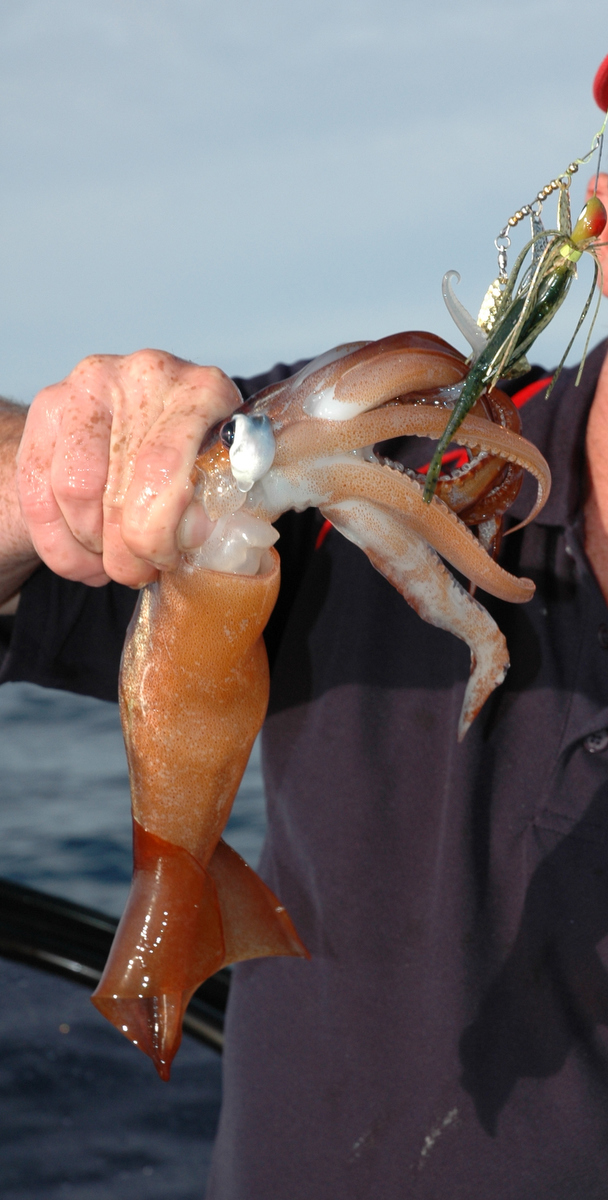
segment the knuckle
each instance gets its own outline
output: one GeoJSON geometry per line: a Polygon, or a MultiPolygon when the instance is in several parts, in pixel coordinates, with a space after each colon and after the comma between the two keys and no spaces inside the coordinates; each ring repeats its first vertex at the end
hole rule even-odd
{"type": "Polygon", "coordinates": [[[17,470],[17,495],[22,513],[26,521],[41,524],[51,520],[55,513],[56,506],[50,491],[41,484],[40,477],[22,468],[17,470]]]}
{"type": "Polygon", "coordinates": [[[87,403],[89,399],[88,390],[92,387],[98,387],[100,382],[104,381],[108,374],[110,367],[115,361],[115,356],[98,354],[89,356],[81,360],[61,383],[53,387],[63,390],[64,398],[64,408],[74,403],[78,406],[87,403]],[[74,389],[83,388],[82,392],[74,391],[74,389]]]}
{"type": "Polygon", "coordinates": [[[241,398],[239,391],[232,379],[220,368],[215,366],[202,368],[206,372],[207,384],[210,391],[217,393],[223,398],[224,396],[232,402],[236,399],[236,402],[240,404],[241,398]]]}
{"type": "Polygon", "coordinates": [[[57,475],[52,476],[53,491],[58,502],[67,504],[74,503],[88,505],[100,503],[103,494],[104,480],[88,473],[84,470],[75,469],[65,469],[57,475]]]}
{"type": "Polygon", "coordinates": [[[122,535],[125,546],[129,553],[138,559],[148,562],[155,562],[163,559],[164,541],[155,531],[143,530],[125,518],[122,527],[122,535]]]}
{"type": "Polygon", "coordinates": [[[45,387],[36,394],[33,400],[28,413],[28,418],[31,425],[34,418],[40,416],[53,407],[53,403],[63,390],[63,383],[59,382],[45,387]]]}
{"type": "Polygon", "coordinates": [[[103,572],[101,555],[95,555],[83,548],[79,549],[70,541],[55,541],[49,546],[45,545],[44,539],[37,538],[35,542],[35,547],[39,555],[50,569],[56,574],[70,581],[87,583],[89,579],[97,577],[103,572]]]}
{"type": "Polygon", "coordinates": [[[108,365],[116,361],[116,356],[104,354],[94,354],[85,357],[75,366],[68,376],[68,379],[77,374],[96,372],[107,369],[108,365]]]}
{"type": "Polygon", "coordinates": [[[182,360],[178,359],[168,352],[145,348],[124,356],[121,360],[121,366],[124,371],[137,376],[154,374],[159,373],[164,374],[170,368],[181,364],[182,360]]]}
{"type": "Polygon", "coordinates": [[[176,566],[179,560],[179,555],[176,542],[176,531],[171,527],[167,525],[161,528],[157,524],[153,523],[145,527],[129,513],[124,512],[121,528],[122,539],[127,550],[137,559],[156,566],[176,566]]]}
{"type": "Polygon", "coordinates": [[[139,588],[153,581],[157,576],[157,570],[153,565],[130,552],[128,548],[122,543],[112,542],[104,548],[103,564],[106,574],[116,582],[134,588],[139,588]]]}
{"type": "Polygon", "coordinates": [[[27,489],[19,490],[19,503],[22,515],[28,527],[47,524],[54,517],[54,505],[50,502],[41,498],[31,491],[27,489]]]}
{"type": "Polygon", "coordinates": [[[147,528],[142,526],[141,519],[137,520],[128,510],[123,512],[120,528],[120,534],[126,550],[131,555],[144,559],[151,557],[150,552],[155,548],[156,536],[147,528]]]}
{"type": "Polygon", "coordinates": [[[107,477],[107,463],[90,459],[87,454],[75,452],[67,456],[55,456],[51,464],[50,473],[51,488],[58,501],[85,503],[83,504],[99,503],[102,497],[107,477]]]}
{"type": "Polygon", "coordinates": [[[139,480],[144,480],[148,489],[157,485],[159,489],[167,485],[172,478],[182,469],[187,470],[185,459],[186,446],[180,446],[168,440],[163,436],[163,432],[159,431],[157,435],[153,435],[140,450],[135,464],[134,479],[136,486],[139,480]]]}
{"type": "Polygon", "coordinates": [[[208,380],[211,385],[222,384],[228,384],[231,388],[235,386],[223,370],[216,366],[212,365],[210,366],[206,366],[201,368],[204,378],[208,380]]]}

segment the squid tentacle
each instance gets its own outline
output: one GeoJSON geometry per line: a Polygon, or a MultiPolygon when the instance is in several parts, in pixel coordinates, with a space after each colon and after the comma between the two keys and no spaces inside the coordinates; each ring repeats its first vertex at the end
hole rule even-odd
{"type": "Polygon", "coordinates": [[[494,689],[503,682],[509,662],[505,638],[487,611],[465,591],[444,566],[436,553],[420,535],[407,528],[393,513],[372,504],[352,499],[323,507],[322,512],[343,535],[363,549],[372,564],[396,588],[423,619],[442,629],[449,631],[468,645],[471,653],[471,673],[466,689],[458,726],[458,741],[462,740],[483,704],[494,689]]]}
{"type": "MultiPolygon", "coordinates": [[[[323,421],[312,423],[298,423],[284,430],[277,438],[277,446],[273,468],[282,469],[294,463],[346,452],[400,436],[439,437],[445,423],[444,410],[421,406],[393,404],[360,415],[347,422],[323,421]]],[[[549,494],[551,483],[549,467],[539,450],[519,434],[482,418],[467,415],[458,430],[457,443],[473,448],[481,448],[527,470],[537,481],[537,501],[524,523],[531,522],[545,504],[549,494]]]]}
{"type": "MultiPolygon", "coordinates": [[[[504,475],[488,490],[471,503],[459,514],[464,522],[468,525],[478,525],[494,517],[496,513],[502,514],[513,502],[519,493],[522,481],[523,473],[520,468],[508,462],[504,475]]],[[[440,497],[449,503],[449,498],[444,495],[443,490],[439,493],[440,497]]],[[[501,524],[503,519],[498,515],[497,519],[501,524]]]]}
{"type": "MultiPolygon", "coordinates": [[[[526,603],[532,596],[536,587],[530,579],[514,577],[492,560],[471,532],[443,502],[434,498],[431,506],[423,502],[423,486],[387,467],[381,471],[363,462],[350,463],[343,460],[336,468],[325,499],[321,501],[320,507],[351,498],[362,498],[402,514],[412,532],[422,537],[443,557],[475,584],[496,597],[514,603],[526,603]]],[[[318,480],[318,487],[321,492],[322,481],[318,480]]]]}

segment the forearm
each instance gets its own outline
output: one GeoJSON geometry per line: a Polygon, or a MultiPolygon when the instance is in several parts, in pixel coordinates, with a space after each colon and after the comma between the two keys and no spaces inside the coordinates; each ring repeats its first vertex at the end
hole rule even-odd
{"type": "Polygon", "coordinates": [[[0,606],[12,598],[35,568],[39,560],[35,552],[20,510],[17,494],[16,479],[16,455],[20,442],[27,413],[26,408],[0,398],[0,606]]]}

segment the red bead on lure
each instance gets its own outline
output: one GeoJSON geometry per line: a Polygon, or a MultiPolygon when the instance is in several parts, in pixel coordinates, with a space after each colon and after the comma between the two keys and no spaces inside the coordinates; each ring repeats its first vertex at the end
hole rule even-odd
{"type": "MultiPolygon", "coordinates": [[[[590,243],[598,239],[604,230],[608,219],[608,215],[602,202],[595,193],[585,204],[571,233],[568,243],[562,246],[560,253],[566,261],[576,263],[590,243]]],[[[565,263],[555,269],[559,270],[565,270],[565,263]]]]}
{"type": "Polygon", "coordinates": [[[605,207],[597,195],[592,195],[582,210],[571,235],[571,239],[576,245],[593,238],[598,238],[604,231],[608,218],[605,207]]]}

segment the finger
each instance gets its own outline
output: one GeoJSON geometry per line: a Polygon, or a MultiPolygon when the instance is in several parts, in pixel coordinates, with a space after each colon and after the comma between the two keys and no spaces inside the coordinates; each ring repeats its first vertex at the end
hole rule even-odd
{"type": "Polygon", "coordinates": [[[158,351],[142,351],[124,358],[121,363],[120,378],[113,404],[113,416],[107,478],[104,499],[104,508],[113,507],[121,510],[132,477],[135,460],[143,439],[163,411],[166,399],[179,377],[181,361],[158,351]]]}
{"type": "Polygon", "coordinates": [[[51,469],[60,421],[61,408],[64,392],[64,384],[60,383],[39,393],[30,407],[17,459],[17,488],[21,510],[37,555],[56,573],[68,579],[81,579],[96,587],[107,581],[100,554],[92,554],[79,544],[69,529],[53,493],[51,481],[51,469]]]}
{"type": "Polygon", "coordinates": [[[110,581],[104,569],[102,555],[93,553],[84,548],[74,537],[61,514],[57,519],[38,526],[35,534],[31,534],[34,547],[38,555],[54,573],[66,579],[81,582],[94,587],[102,586],[110,581]]]}
{"type": "Polygon", "coordinates": [[[137,554],[125,542],[123,536],[123,509],[129,486],[133,477],[136,459],[143,440],[161,416],[165,405],[179,388],[182,378],[191,368],[191,364],[159,351],[143,351],[123,359],[121,385],[115,400],[107,483],[103,502],[104,520],[104,552],[107,568],[117,580],[135,586],[152,581],[158,573],[155,567],[137,554]]]}
{"type": "Polygon", "coordinates": [[[53,495],[50,478],[51,465],[60,422],[60,412],[56,401],[63,385],[59,384],[40,392],[33,401],[27,416],[17,458],[17,475],[19,498],[22,511],[31,532],[60,515],[60,511],[53,495]]]}
{"type": "Polygon", "coordinates": [[[122,513],[120,509],[111,507],[104,511],[104,549],[103,558],[104,568],[112,579],[131,587],[140,588],[156,580],[159,573],[156,567],[149,562],[136,556],[125,544],[122,534],[122,513]]]}
{"type": "Polygon", "coordinates": [[[108,472],[103,503],[103,543],[106,568],[113,578],[128,585],[139,587],[155,579],[158,573],[155,567],[128,547],[123,538],[122,521],[124,504],[141,444],[174,396],[185,391],[193,375],[197,382],[203,369],[161,351],[145,350],[120,359],[120,375],[113,400],[113,417],[110,438],[108,472]]]}
{"type": "Polygon", "coordinates": [[[187,553],[200,547],[207,540],[217,523],[208,517],[204,507],[200,500],[195,499],[187,507],[177,527],[177,546],[182,552],[187,553]]]}
{"type": "Polygon", "coordinates": [[[174,379],[172,366],[180,361],[161,352],[143,351],[124,358],[121,362],[120,375],[113,399],[113,411],[108,452],[107,477],[102,502],[103,536],[103,550],[106,569],[113,579],[130,586],[139,587],[154,580],[158,573],[154,566],[135,555],[125,544],[122,534],[122,512],[137,453],[145,436],[163,411],[164,400],[174,379]]]}
{"type": "MultiPolygon", "coordinates": [[[[193,486],[190,477],[201,442],[208,429],[233,411],[241,402],[240,394],[230,380],[216,368],[189,367],[166,400],[166,407],[143,441],[136,458],[122,513],[122,538],[134,556],[162,568],[176,567],[180,554],[177,542],[177,527],[192,498],[193,486]]],[[[105,556],[106,569],[114,569],[114,562],[105,556]]],[[[104,545],[109,545],[104,532],[104,545]]]]}
{"type": "Polygon", "coordinates": [[[93,553],[102,554],[103,517],[102,500],[107,476],[113,400],[117,360],[114,356],[99,356],[82,361],[65,382],[66,396],[51,466],[51,483],[52,491],[67,525],[76,540],[93,553]]]}

